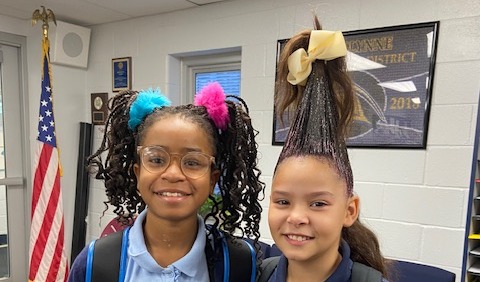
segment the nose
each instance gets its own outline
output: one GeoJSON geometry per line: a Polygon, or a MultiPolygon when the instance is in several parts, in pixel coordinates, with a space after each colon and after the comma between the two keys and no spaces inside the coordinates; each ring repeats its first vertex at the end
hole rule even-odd
{"type": "Polygon", "coordinates": [[[162,178],[163,178],[171,182],[174,182],[182,180],[186,178],[181,168],[180,162],[179,158],[174,158],[174,157],[170,159],[170,162],[164,172],[161,174],[162,178]]]}
{"type": "Polygon", "coordinates": [[[288,217],[287,218],[287,223],[297,226],[308,224],[309,222],[308,214],[303,208],[299,207],[296,207],[292,208],[290,213],[288,217]]]}

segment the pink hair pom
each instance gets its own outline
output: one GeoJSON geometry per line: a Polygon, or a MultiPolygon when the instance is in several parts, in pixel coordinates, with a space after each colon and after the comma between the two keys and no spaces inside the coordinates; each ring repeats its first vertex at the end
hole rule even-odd
{"type": "Polygon", "coordinates": [[[229,121],[228,109],[225,101],[226,97],[223,89],[218,82],[214,82],[208,84],[201,89],[196,95],[194,101],[194,105],[199,106],[203,106],[206,108],[210,118],[212,119],[217,128],[225,130],[229,121]]]}

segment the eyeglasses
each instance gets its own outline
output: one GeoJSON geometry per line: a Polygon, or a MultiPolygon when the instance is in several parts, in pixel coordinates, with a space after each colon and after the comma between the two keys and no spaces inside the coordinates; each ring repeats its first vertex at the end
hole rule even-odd
{"type": "Polygon", "coordinates": [[[185,176],[192,179],[197,179],[205,175],[209,170],[215,161],[215,157],[199,152],[189,152],[185,154],[168,153],[167,151],[160,146],[137,146],[137,152],[144,168],[151,173],[162,173],[169,167],[173,156],[177,156],[180,161],[180,168],[185,176]]]}

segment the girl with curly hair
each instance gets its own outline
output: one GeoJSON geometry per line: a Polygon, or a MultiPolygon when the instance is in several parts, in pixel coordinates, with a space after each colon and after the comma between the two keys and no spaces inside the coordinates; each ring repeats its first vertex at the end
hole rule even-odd
{"type": "MultiPolygon", "coordinates": [[[[111,205],[121,221],[127,224],[134,221],[133,225],[124,231],[122,246],[126,252],[122,253],[119,277],[106,277],[114,281],[254,281],[260,256],[255,254],[258,248],[260,214],[262,210],[259,199],[265,185],[259,180],[260,172],[257,166],[257,145],[254,138],[257,133],[252,127],[248,109],[240,98],[240,104],[227,99],[219,83],[211,83],[196,95],[194,104],[171,106],[167,98],[157,90],[121,92],[111,99],[105,134],[101,146],[89,159],[90,168],[96,168],[96,178],[104,181],[108,200],[104,203],[111,205]],[[234,257],[240,248],[250,261],[242,261],[249,269],[235,274],[234,257]],[[197,212],[208,197],[214,204],[204,220],[197,212]],[[221,197],[218,202],[213,195],[216,184],[221,197]],[[241,237],[250,238],[254,247],[245,241],[241,237]],[[101,160],[106,151],[106,160],[101,160]],[[206,220],[213,223],[207,225],[206,220]]],[[[73,264],[69,281],[107,281],[95,267],[95,256],[90,254],[110,235],[93,242],[80,253],[73,264]]],[[[112,266],[102,262],[107,269],[112,266]]]]}

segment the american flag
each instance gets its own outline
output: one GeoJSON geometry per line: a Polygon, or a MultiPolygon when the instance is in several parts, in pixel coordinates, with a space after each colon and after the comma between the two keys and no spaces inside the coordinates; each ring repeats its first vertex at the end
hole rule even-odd
{"type": "Polygon", "coordinates": [[[67,280],[68,272],[68,261],[64,247],[64,223],[63,206],[60,185],[60,171],[59,158],[55,133],[55,126],[52,102],[52,93],[49,60],[49,47],[48,38],[44,38],[43,47],[43,67],[38,128],[37,147],[34,158],[35,167],[32,196],[31,219],[30,246],[29,252],[30,256],[29,282],[62,282],[67,280]]]}

